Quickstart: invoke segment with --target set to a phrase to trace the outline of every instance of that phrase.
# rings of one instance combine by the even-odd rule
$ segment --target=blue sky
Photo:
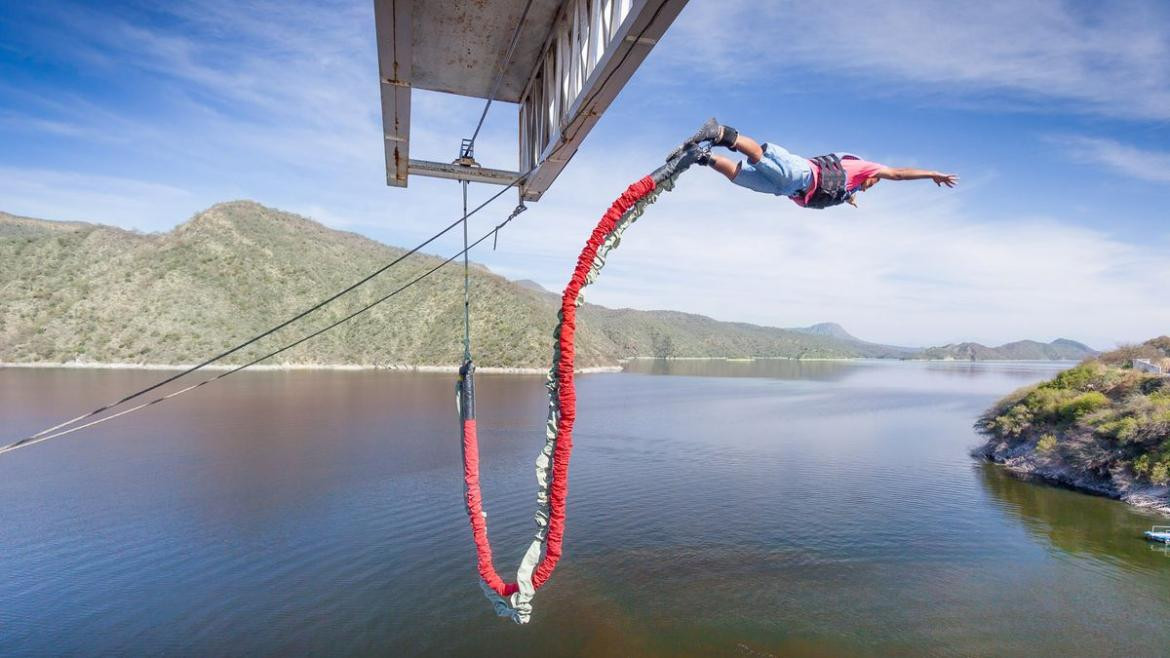
[[[866,339],[905,344],[1071,337],[1104,348],[1170,331],[1170,226],[1163,203],[1170,190],[1170,6],[1160,2],[810,3],[692,0],[547,195],[490,249],[472,257],[509,278],[529,278],[559,290],[592,224],[623,186],[657,166],[663,155],[711,114],[749,134],[810,156],[840,149],[895,166],[919,166],[960,173],[961,188],[941,191],[928,182],[884,183],[862,196],[860,207],[813,211],[730,185],[708,170],[694,170],[632,230],[589,301],[615,306],[669,308],[783,327],[835,320]],[[145,231],[165,231],[219,200],[249,198],[398,246],[416,243],[460,212],[457,183],[415,178],[407,190],[385,187],[371,2],[367,0],[211,2],[8,2],[0,14],[0,210],[37,217],[94,221]],[[412,155],[447,161],[474,127],[481,101],[416,91],[412,122]],[[515,105],[495,105],[476,151],[487,166],[515,166]],[[473,234],[506,214],[515,200],[510,196],[472,225]],[[446,240],[433,249],[446,255],[459,247]],[[476,187],[473,202],[495,189]]]

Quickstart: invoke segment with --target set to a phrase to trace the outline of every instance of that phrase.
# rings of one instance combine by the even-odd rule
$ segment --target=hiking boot
[[[736,129],[718,123],[716,119],[712,117],[706,121],[692,137],[684,143],[684,148],[702,142],[708,142],[713,146],[721,146],[733,148],[738,135]]]
[[[681,146],[668,156],[666,163],[653,172],[651,176],[658,185],[664,181],[675,176],[701,160],[703,165],[711,162],[710,148],[705,145],[697,146],[693,145],[685,148]]]

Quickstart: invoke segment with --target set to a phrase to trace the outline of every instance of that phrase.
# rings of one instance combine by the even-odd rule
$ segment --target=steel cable
[[[52,426],[1,447],[0,454],[19,447],[63,428],[93,417],[139,397],[199,370],[243,349],[299,320],[354,290],[402,262],[453,229],[458,226],[526,178],[536,168],[534,167],[512,179],[500,190],[470,211],[466,211],[457,219],[435,234],[363,278],[290,318],[255,336],[202,362],[108,404]],[[505,223],[518,213],[514,213]]]

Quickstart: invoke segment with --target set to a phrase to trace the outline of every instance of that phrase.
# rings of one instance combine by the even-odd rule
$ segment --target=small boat
[[[1161,525],[1163,526],[1155,525],[1150,530],[1145,532],[1145,537],[1150,540],[1164,543],[1170,545],[1170,526]]]

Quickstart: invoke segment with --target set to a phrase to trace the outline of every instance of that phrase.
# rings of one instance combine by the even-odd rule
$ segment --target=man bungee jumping
[[[734,183],[755,191],[788,197],[800,206],[819,209],[846,203],[857,207],[855,194],[869,189],[882,179],[897,180],[931,179],[939,186],[954,187],[959,179],[956,175],[914,168],[897,168],[863,160],[852,154],[837,153],[805,159],[771,143],[761,144],[730,127],[719,123],[712,117],[676,153],[700,144],[700,151],[695,162],[718,171]],[[710,153],[710,146],[722,146],[743,154],[748,161],[737,161]]]

